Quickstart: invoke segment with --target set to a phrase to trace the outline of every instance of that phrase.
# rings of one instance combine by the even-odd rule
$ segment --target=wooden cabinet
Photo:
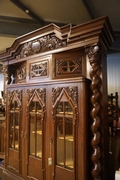
[[[49,69],[49,73],[46,79],[51,79],[49,81],[36,83],[37,75],[41,73],[40,69],[40,64],[43,64],[42,58],[38,61],[32,61],[28,62],[29,73],[31,68],[31,64],[37,64],[38,67],[33,70],[34,74],[38,74],[34,77],[34,81],[29,79],[33,83],[16,84],[8,85],[7,90],[7,107],[8,117],[7,121],[8,127],[7,134],[8,138],[7,147],[8,158],[6,164],[8,170],[18,175],[19,175],[25,179],[61,179],[64,174],[65,178],[69,177],[70,180],[79,179],[79,178],[86,179],[87,175],[85,172],[88,165],[87,166],[88,155],[89,151],[85,151],[89,143],[88,138],[88,125],[89,113],[88,106],[90,103],[89,96],[90,86],[90,82],[87,78],[82,77],[71,79],[65,79],[61,80],[57,79],[53,82],[49,74],[52,74],[51,69]],[[46,61],[49,65],[49,61],[53,61],[56,59],[51,56]],[[66,64],[64,60],[65,65],[63,68],[67,69],[69,65],[68,60]],[[76,161],[79,156],[80,161]],[[80,170],[77,168],[81,166]]]
[[[0,118],[0,159],[4,159],[4,139],[5,125],[5,118],[6,117],[2,116]]]
[[[104,24],[108,26],[109,19],[105,17],[81,26],[72,27],[68,25],[60,28],[52,24],[30,33],[17,39],[7,53],[7,50],[1,54],[0,59],[3,63],[3,73],[5,74],[6,120],[5,162],[3,174],[4,180],[10,179],[11,180],[20,179],[31,180],[67,180],[87,180],[90,178],[99,178],[100,172],[104,177],[104,169],[101,173],[100,162],[99,164],[100,158],[100,149],[99,145],[101,142],[105,150],[106,148],[104,138],[100,140],[99,136],[102,131],[105,135],[103,123],[107,127],[107,123],[102,121],[96,125],[96,118],[98,121],[100,113],[102,117],[106,117],[107,110],[104,112],[97,108],[96,105],[100,106],[101,101],[103,102],[103,96],[101,96],[102,101],[98,98],[100,95],[99,91],[101,91],[101,95],[104,95],[104,102],[107,101],[106,87],[105,80],[103,84],[99,84],[99,78],[102,82],[100,71],[105,78],[106,70],[104,73],[105,63],[104,52],[108,49],[108,45],[106,43],[99,52],[99,46],[93,43],[98,43],[98,35],[101,31],[91,28],[97,26],[101,28],[100,24]],[[113,33],[106,28],[107,34],[105,37],[101,36],[101,45],[105,44],[107,39],[109,41],[113,41],[112,36],[108,36]],[[87,34],[82,33],[86,31],[89,29]],[[104,67],[101,71],[101,63]],[[94,164],[96,169],[92,168]],[[90,72],[90,66],[92,67]],[[106,110],[105,106],[102,104]],[[98,138],[96,142],[96,137]]]

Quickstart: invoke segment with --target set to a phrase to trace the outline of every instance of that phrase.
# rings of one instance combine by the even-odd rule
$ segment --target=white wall
[[[4,85],[4,75],[2,74],[0,74],[0,91],[3,91]]]

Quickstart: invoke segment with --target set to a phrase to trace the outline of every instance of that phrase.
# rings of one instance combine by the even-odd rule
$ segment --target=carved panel
[[[8,90],[8,103],[9,105],[12,100],[18,101],[17,102],[20,107],[22,103],[22,90]]]
[[[75,126],[77,119],[77,112],[78,96],[78,87],[73,87],[69,86],[71,87],[63,87],[65,88],[60,87],[56,87],[52,89],[52,98],[53,110],[52,115],[53,113],[53,119],[54,123],[56,119],[55,113],[56,115],[56,108],[61,101],[64,102],[68,102],[70,105],[72,109],[73,123]]]
[[[27,89],[27,104],[28,106],[34,97],[35,96],[37,96],[38,99],[41,103],[41,105],[42,103],[44,107],[46,100],[46,89],[44,88],[40,88],[38,89]]]
[[[32,41],[28,42],[23,45],[22,44],[21,50],[19,54],[19,55],[16,56],[16,59],[24,58],[25,57],[36,54],[38,53],[47,51],[55,49],[66,46],[66,42],[62,42],[61,40],[54,36],[56,35],[53,34],[48,35],[44,36]]]
[[[68,54],[66,58],[66,55],[62,57],[55,57],[54,62],[53,70],[54,78],[75,77],[83,75],[84,73],[83,68],[84,70],[83,60],[83,56],[79,55],[78,54],[76,58],[75,56],[77,55],[71,54],[69,57]]]
[[[56,87],[52,89],[52,102],[53,106],[59,96],[61,95],[59,94],[66,93],[67,98],[70,99],[70,97],[73,102],[75,107],[76,105],[77,107],[78,101],[78,87],[74,87],[70,86],[71,87],[63,87],[65,88],[61,87]]]
[[[43,62],[34,63],[30,64],[30,78],[41,77],[49,75],[48,74],[48,61],[41,61]]]
[[[17,82],[20,83],[20,82],[25,80],[26,78],[26,67],[23,67],[18,70],[17,71]]]
[[[78,73],[82,74],[82,58],[78,58],[74,59],[70,59],[66,60],[62,59],[56,59],[56,68],[57,74],[61,74],[72,73]]]

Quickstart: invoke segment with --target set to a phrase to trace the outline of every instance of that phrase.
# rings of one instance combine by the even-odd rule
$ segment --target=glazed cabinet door
[[[23,91],[20,89],[8,89],[8,95],[7,102],[8,100],[7,113],[7,128],[8,126],[7,133],[7,138],[8,140],[6,146],[6,164],[7,168],[11,170],[13,172],[17,174],[21,174],[21,168],[22,152],[22,148],[21,143],[22,145],[21,137],[21,133],[20,135],[22,124],[22,97]]]
[[[88,138],[87,133],[88,129],[88,106],[89,104],[87,95],[87,91],[88,87],[86,82],[82,81],[75,83],[76,82],[62,84],[39,86],[30,86],[20,90],[12,90],[8,91],[8,110],[9,114],[8,119],[8,149],[6,157],[8,157],[7,166],[10,170],[20,176],[26,180],[67,180],[65,179],[74,180],[87,180],[88,158]]]
[[[40,88],[33,88],[35,89],[29,88],[31,89],[26,89],[27,99],[26,103],[27,101],[26,122],[26,130],[27,134],[26,143],[26,155],[27,153],[26,160],[26,178],[29,179],[41,180],[45,179],[45,152],[45,130],[46,110],[46,88],[42,87],[38,87]]]
[[[48,116],[51,117],[48,122],[50,131],[49,132],[50,135],[47,139],[49,143],[48,150],[49,150],[47,155],[48,159],[48,162],[46,166],[49,170],[50,173],[46,175],[48,180],[67,180],[65,179],[74,180],[87,180],[88,158],[88,154],[89,154],[87,146],[89,141],[87,136],[88,130],[88,107],[89,103],[87,95],[87,90],[88,86],[86,82],[82,82],[76,83],[69,83],[62,85],[58,85],[50,87],[50,92],[49,96],[51,96],[51,103],[49,111],[50,115]]]

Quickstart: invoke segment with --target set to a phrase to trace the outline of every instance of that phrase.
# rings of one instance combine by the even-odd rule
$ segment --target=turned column
[[[91,98],[92,108],[91,113],[92,123],[91,127],[92,137],[91,143],[92,149],[91,159],[93,166],[91,172],[91,174],[94,180],[100,180],[101,178],[100,174],[101,172],[101,164],[100,159],[101,155],[100,144],[100,137],[101,139],[100,132],[100,124],[101,120],[100,111],[101,105],[100,101],[101,95],[101,58],[100,60],[101,55],[98,44],[85,49],[85,51],[88,56],[89,62],[91,66],[90,72],[91,84],[92,95]]]

